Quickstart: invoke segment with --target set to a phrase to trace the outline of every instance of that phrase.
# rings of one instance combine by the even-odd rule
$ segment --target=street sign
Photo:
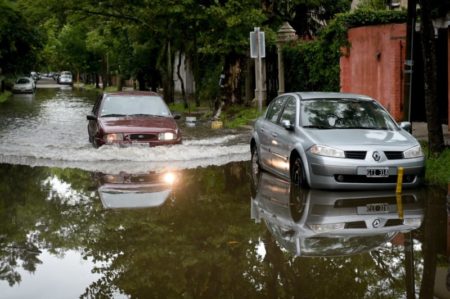
[[[265,33],[260,31],[259,32],[259,28],[255,28],[255,31],[251,32],[250,33],[250,57],[253,58],[258,58],[258,49],[259,51],[259,57],[264,59],[266,55],[265,50]]]

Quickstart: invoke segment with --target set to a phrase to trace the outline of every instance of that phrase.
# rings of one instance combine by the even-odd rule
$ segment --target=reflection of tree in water
[[[11,194],[10,199],[0,195],[0,279],[8,281],[11,285],[20,282],[20,277],[16,270],[22,260],[27,271],[34,272],[39,263],[39,249],[63,254],[68,249],[82,250],[84,257],[97,263],[92,271],[101,275],[100,279],[92,283],[80,297],[110,298],[120,293],[139,298],[156,297],[170,298],[174,297],[209,298],[213,297],[260,298],[322,298],[335,296],[337,289],[341,298],[395,298],[404,297],[404,272],[401,265],[402,247],[386,246],[368,253],[347,257],[296,258],[284,250],[267,230],[264,224],[256,225],[249,219],[249,167],[242,163],[232,163],[222,167],[212,167],[183,171],[180,185],[174,187],[173,195],[163,206],[156,208],[132,210],[103,210],[99,198],[91,197],[92,183],[90,174],[79,171],[63,171],[57,175],[74,185],[79,192],[78,197],[88,196],[86,200],[70,204],[55,194],[49,197],[51,190],[41,185],[50,175],[47,169],[33,169],[30,178],[24,175],[30,169],[21,167],[4,169],[0,167],[3,177],[22,183],[0,182],[0,194]],[[264,244],[266,254],[261,257],[259,249]],[[417,257],[416,268],[422,267],[421,259]]]
[[[162,206],[156,209],[130,210],[113,211],[105,214],[105,224],[86,249],[86,254],[98,261],[105,261],[106,265],[96,268],[95,271],[103,274],[103,278],[90,285],[83,297],[99,297],[110,294],[114,288],[133,297],[150,297],[177,298],[181,297],[198,298],[230,297],[253,298],[257,295],[251,282],[241,276],[253,262],[255,242],[251,241],[251,236],[258,236],[261,229],[248,221],[248,200],[250,196],[246,180],[248,180],[248,165],[241,163],[231,163],[223,167],[211,167],[186,171],[181,174],[182,182],[180,186],[174,186],[172,198]]]
[[[26,241],[14,242],[6,244],[5,240],[0,240],[0,280],[6,280],[10,286],[14,285],[21,282],[21,276],[16,270],[17,267],[20,266],[24,269],[32,273],[36,270],[36,265],[42,262],[37,258],[41,252],[33,243]],[[22,262],[21,266],[18,262],[20,259]]]
[[[83,204],[75,205],[67,203],[44,184],[47,179],[60,171],[55,169],[22,167],[24,166],[0,165],[0,176],[5,179],[0,181],[0,280],[5,280],[12,286],[20,282],[21,278],[17,270],[19,267],[31,273],[35,272],[38,265],[42,263],[38,258],[44,248],[52,253],[63,252],[68,249],[79,247],[84,235],[79,232],[88,231],[83,223],[86,218],[94,220],[89,215],[94,211],[91,207],[87,210]],[[78,171],[65,171],[64,176],[75,184],[81,183],[78,190],[89,190],[88,185],[93,183],[82,176],[86,173]]]

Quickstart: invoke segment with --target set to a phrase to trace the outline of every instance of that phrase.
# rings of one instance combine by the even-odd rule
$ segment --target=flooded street
[[[195,128],[182,127],[185,139],[182,145],[154,148],[132,147],[103,147],[95,150],[88,142],[86,117],[95,101],[95,94],[76,90],[40,89],[34,97],[18,96],[0,106],[0,298],[450,298],[450,241],[448,230],[450,219],[448,212],[446,190],[431,188],[404,191],[400,197],[394,191],[334,192],[295,189],[291,184],[267,173],[251,174],[248,131],[212,131],[201,125]]]

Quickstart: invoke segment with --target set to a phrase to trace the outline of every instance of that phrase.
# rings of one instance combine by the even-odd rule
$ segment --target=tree
[[[437,1],[419,0],[420,8],[420,17],[421,35],[422,53],[424,64],[424,89],[425,99],[426,117],[428,125],[429,147],[431,154],[438,154],[442,152],[444,148],[444,143],[442,127],[440,123],[437,92],[437,69],[436,42],[434,36],[434,28],[432,20],[432,11],[433,7],[437,7]]]
[[[37,53],[41,47],[41,37],[37,31],[21,14],[14,3],[6,0],[0,0],[0,65],[4,74],[28,73],[35,68],[37,59]]]

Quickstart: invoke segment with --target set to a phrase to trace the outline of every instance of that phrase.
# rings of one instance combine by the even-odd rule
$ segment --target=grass
[[[4,91],[6,92],[0,93],[0,103],[2,103],[6,101],[11,95],[12,93],[8,91]]]
[[[233,129],[251,124],[255,119],[261,115],[255,107],[249,107],[241,105],[234,105],[234,106],[225,108],[222,112],[219,119],[223,122],[225,128]],[[207,119],[211,117],[213,112],[209,106],[203,105],[199,107],[192,107],[189,109],[184,108],[184,103],[173,103],[168,106],[172,112],[187,115],[191,114],[196,116],[201,119]]]
[[[248,125],[250,124],[257,118],[261,115],[257,108],[253,107],[239,106],[230,107],[222,113],[221,118],[223,120],[225,128],[236,128]]]
[[[426,164],[426,173],[425,178],[427,183],[433,185],[441,185],[445,188],[450,182],[450,148],[446,148],[439,156],[435,157],[431,156],[426,152],[427,159]],[[425,149],[427,147],[422,147]]]

